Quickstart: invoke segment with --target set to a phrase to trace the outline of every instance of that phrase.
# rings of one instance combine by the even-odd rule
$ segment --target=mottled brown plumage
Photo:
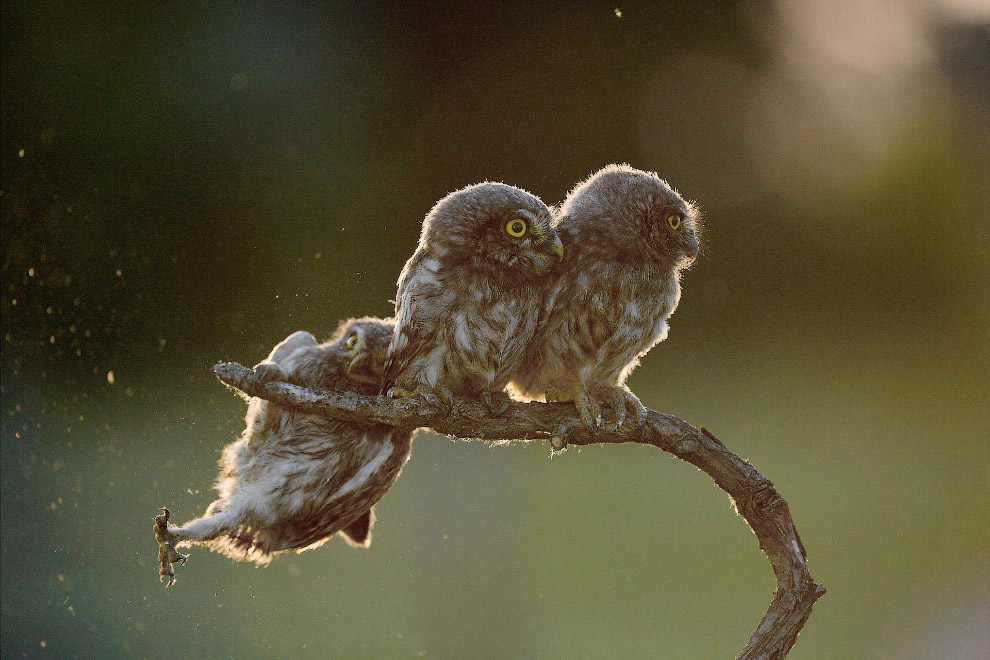
[[[175,545],[203,544],[234,559],[266,563],[278,552],[316,548],[338,532],[352,545],[368,547],[375,518],[373,507],[394,483],[410,453],[411,433],[385,425],[357,424],[294,411],[260,399],[251,399],[242,436],[224,449],[217,489],[221,497],[209,506],[204,517],[168,529],[168,541]],[[262,381],[280,380],[316,388],[375,393],[380,383],[386,347],[392,336],[393,323],[370,317],[344,322],[329,342],[319,345],[310,333],[296,332],[276,347],[267,360],[255,368]]]
[[[546,394],[547,400],[574,399],[586,426],[600,426],[600,401],[614,407],[618,426],[624,421],[627,405],[633,408],[641,422],[646,409],[624,383],[643,355],[667,336],[667,320],[677,307],[681,292],[680,275],[698,257],[699,212],[656,174],[621,165],[609,165],[575,187],[561,207],[558,229],[568,251],[567,259],[554,269],[545,302],[545,314],[521,364],[513,375],[512,389],[529,399]]]
[[[420,395],[441,409],[447,409],[453,396],[480,396],[494,415],[500,413],[509,399],[503,390],[511,374],[517,367],[536,328],[546,274],[563,255],[563,247],[551,222],[551,212],[537,197],[510,185],[486,182],[455,191],[437,203],[424,220],[420,243],[400,275],[396,300],[396,328],[388,351],[382,390],[397,396]]]

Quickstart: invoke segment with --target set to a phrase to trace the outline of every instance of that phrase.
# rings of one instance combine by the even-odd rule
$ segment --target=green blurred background
[[[258,570],[197,548],[171,591],[160,588],[151,524],[157,507],[167,503],[181,523],[208,505],[220,449],[240,432],[245,405],[215,382],[210,366],[226,358],[252,365],[294,329],[327,335],[342,317],[390,312],[396,277],[414,247],[423,215],[444,193],[483,179],[504,180],[558,203],[575,182],[613,160],[657,171],[706,212],[708,253],[688,275],[670,336],[630,379],[647,405],[707,427],[775,483],[790,505],[817,580],[827,586],[791,658],[990,658],[990,322],[990,194],[990,7],[984,0],[800,2],[663,2],[606,4],[288,5],[6,2],[2,6],[2,637],[2,657],[115,658],[731,658],[743,647],[769,602],[775,583],[753,535],[705,474],[646,446],[589,447],[550,460],[544,445],[496,447],[420,434],[402,477],[381,504],[373,548],[357,552],[338,541]]]

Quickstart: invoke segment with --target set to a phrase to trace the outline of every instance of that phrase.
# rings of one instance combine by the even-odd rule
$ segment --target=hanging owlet
[[[514,186],[488,182],[460,189],[439,201],[424,219],[419,245],[399,276],[396,303],[396,327],[387,355],[382,390],[394,396],[420,396],[442,410],[448,410],[453,396],[480,397],[494,416],[501,413],[509,401],[504,389],[513,371],[517,368],[536,327],[548,272],[563,256],[563,245],[551,222],[551,210],[536,197]]]
[[[203,544],[234,559],[266,563],[278,552],[316,548],[338,532],[352,545],[368,548],[375,519],[373,507],[393,485],[410,453],[411,433],[388,425],[348,423],[284,408],[256,397],[250,401],[245,431],[239,439],[224,449],[217,486],[220,498],[208,506],[205,515],[180,527],[168,527],[165,539],[175,545]],[[385,352],[392,335],[393,323],[370,317],[344,322],[330,341],[321,345],[307,332],[296,332],[276,347],[266,361],[255,367],[261,381],[284,380],[301,386],[375,394],[380,383]]]
[[[699,252],[699,212],[656,174],[614,164],[600,170],[574,188],[561,207],[558,231],[568,247],[568,259],[555,269],[546,304],[549,311],[530,344],[526,356],[513,376],[512,388],[529,398],[546,394],[547,400],[574,400],[584,423],[591,428],[601,424],[600,402],[615,408],[617,426],[623,423],[629,405],[642,423],[647,409],[623,383],[642,357],[668,335],[667,321],[680,301],[680,273],[694,262]]]

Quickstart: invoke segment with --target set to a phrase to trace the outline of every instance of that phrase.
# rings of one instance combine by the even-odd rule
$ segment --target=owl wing
[[[294,352],[303,347],[315,346],[319,344],[311,333],[304,331],[297,331],[275,346],[269,355],[267,361],[280,365]]]
[[[436,307],[435,303],[440,287],[435,271],[423,265],[422,255],[416,253],[407,264],[399,278],[396,302],[395,329],[386,354],[383,371],[381,393],[385,393],[394,386],[399,376],[419,357],[428,351],[435,342],[438,328],[429,317]]]

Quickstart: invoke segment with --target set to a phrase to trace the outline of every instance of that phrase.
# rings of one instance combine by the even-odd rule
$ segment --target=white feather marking
[[[431,387],[435,388],[440,378],[440,374],[444,355],[444,351],[440,349],[436,349],[431,352],[426,360],[426,364],[421,373],[421,378]]]
[[[349,479],[340,488],[329,500],[335,500],[363,486],[382,465],[391,454],[393,447],[392,443],[385,442],[371,460],[366,463]]]
[[[437,274],[442,266],[437,259],[425,259],[415,273],[414,276],[417,287],[422,286],[434,286],[440,284]]]
[[[459,312],[454,315],[453,319],[455,327],[455,340],[457,344],[461,349],[466,351],[470,350],[472,346],[471,335],[465,312]]]

